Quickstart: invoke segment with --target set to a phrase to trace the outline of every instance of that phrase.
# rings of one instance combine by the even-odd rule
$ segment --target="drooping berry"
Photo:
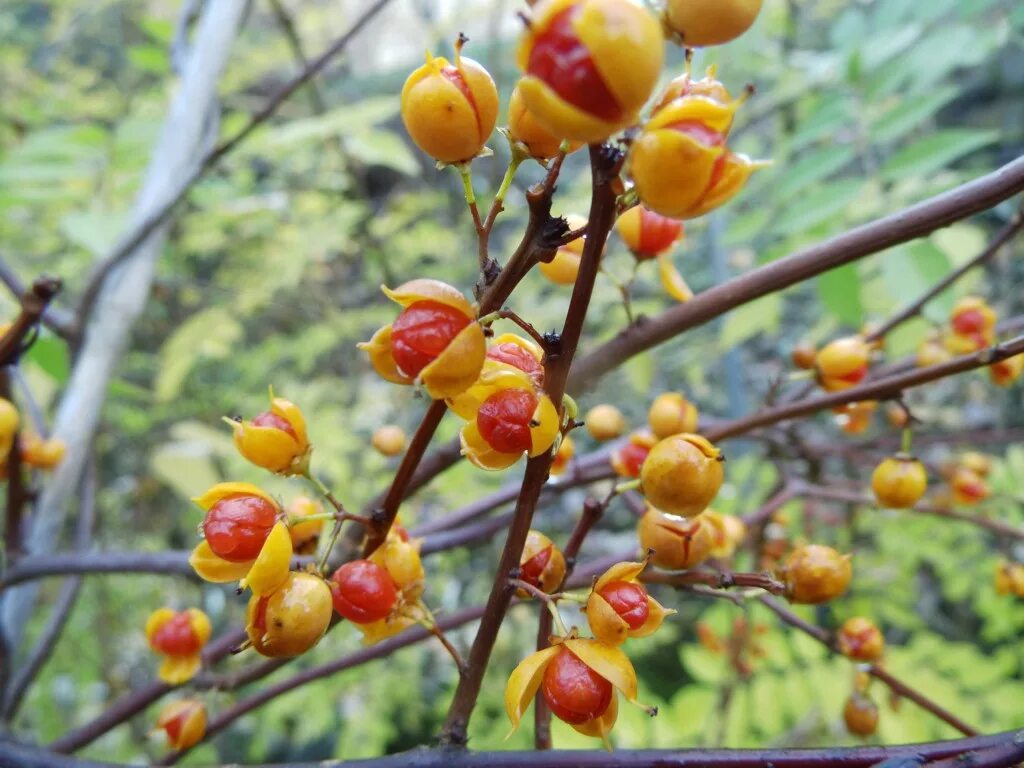
[[[562,648],[545,669],[541,686],[546,702],[555,716],[569,724],[581,724],[599,717],[609,708],[614,692],[612,684],[588,666],[567,648]]]
[[[881,658],[885,647],[885,641],[881,631],[873,621],[864,617],[852,617],[843,624],[838,634],[837,641],[840,651],[849,658],[857,661],[872,662]]]
[[[643,586],[635,582],[615,581],[604,586],[598,593],[628,625],[630,629],[636,629],[642,626],[647,621],[649,614],[648,596],[647,591]]]
[[[341,616],[357,624],[366,624],[386,618],[397,603],[398,593],[393,579],[385,568],[368,560],[355,560],[341,566],[332,574],[330,587],[334,608]]]
[[[400,371],[406,376],[414,378],[443,352],[459,332],[469,325],[471,319],[454,306],[435,301],[427,300],[413,303],[401,313],[392,326],[391,339],[393,358]]]
[[[818,351],[815,360],[815,365],[818,378],[823,387],[829,391],[843,390],[858,384],[867,376],[870,351],[869,347],[860,336],[849,336],[834,340]]]
[[[847,699],[843,714],[846,727],[851,734],[862,736],[870,736],[876,732],[879,718],[879,711],[876,704],[864,694],[855,692]]]
[[[253,495],[233,495],[216,502],[208,511],[202,525],[205,538],[211,549],[216,555],[229,562],[244,562],[254,560],[259,554],[277,519],[279,508],[264,497]]]
[[[897,454],[882,461],[875,469],[872,475],[872,487],[876,498],[882,506],[897,509],[905,509],[914,506],[924,494],[927,486],[927,473],[923,464],[919,461],[905,454]]]
[[[661,215],[650,210],[640,204],[623,213],[616,221],[616,230],[636,259],[642,261],[652,259],[669,250],[683,235],[683,226],[681,222]]]

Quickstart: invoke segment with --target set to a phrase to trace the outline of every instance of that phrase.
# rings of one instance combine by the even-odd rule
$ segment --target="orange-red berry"
[[[331,577],[330,589],[334,608],[343,618],[358,624],[366,624],[386,618],[394,607],[398,599],[398,593],[395,583],[386,569],[370,560],[356,560],[344,564],[337,569]]]
[[[565,722],[573,724],[581,724],[601,716],[608,709],[615,691],[612,684],[589,667],[567,648],[562,648],[546,667],[541,687],[546,701],[554,715]]]
[[[222,559],[232,562],[244,562],[254,560],[259,554],[277,519],[280,509],[267,499],[257,495],[233,495],[216,502],[208,511],[202,525],[205,538],[213,552]]]

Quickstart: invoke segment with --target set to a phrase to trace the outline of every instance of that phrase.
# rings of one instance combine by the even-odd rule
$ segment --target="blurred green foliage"
[[[290,500],[297,486],[267,477],[239,460],[219,417],[263,411],[268,384],[311,415],[316,468],[352,509],[383,488],[396,464],[369,451],[369,435],[384,422],[414,428],[426,403],[376,378],[353,346],[394,315],[377,288],[415,276],[439,276],[468,289],[475,276],[475,243],[454,173],[439,174],[407,141],[397,115],[397,90],[426,45],[444,51],[464,21],[478,30],[470,47],[492,69],[505,96],[513,85],[512,38],[486,33],[513,11],[504,4],[459,0],[443,13],[398,0],[365,35],[384,49],[368,66],[362,47],[319,82],[328,110],[318,114],[300,91],[278,116],[193,190],[171,233],[151,301],[110,391],[97,446],[102,483],[98,549],[153,550],[192,547],[200,514],[188,499],[220,479],[254,480]],[[753,32],[733,44],[696,55],[697,70],[713,63],[734,94],[749,82],[758,90],[738,117],[737,149],[774,160],[730,206],[691,224],[676,261],[695,291],[962,182],[1020,154],[1024,145],[1024,6],[1014,0],[769,0]],[[0,255],[24,278],[45,270],[65,277],[71,307],[93,265],[121,233],[174,83],[169,54],[178,2],[13,0],[0,18]],[[826,529],[816,513],[813,535],[855,551],[857,576],[849,596],[807,616],[830,626],[855,613],[876,617],[891,640],[888,667],[987,732],[1024,723],[1024,605],[995,595],[991,579],[996,550],[1011,546],[969,526],[899,513],[833,508],[850,523]],[[628,747],[850,743],[840,717],[852,666],[775,621],[762,607],[665,594],[680,613],[657,638],[632,643],[644,701],[661,707],[658,719],[623,706],[615,742]],[[625,364],[579,400],[584,408],[611,399],[639,426],[653,391],[685,389],[706,414],[732,415],[757,406],[797,339],[821,340],[892,312],[976,252],[1013,209],[1005,207],[825,275],[808,285],[765,298]],[[438,646],[424,645],[296,691],[253,713],[189,758],[189,763],[366,756],[426,743],[437,733],[456,675]],[[155,667],[140,630],[148,612],[161,604],[204,606],[219,630],[239,624],[245,604],[225,590],[166,577],[89,577],[68,629],[20,715],[17,730],[45,742],[95,716],[114,697],[152,678]],[[297,67],[273,12],[256,1],[223,82],[222,136],[231,134]],[[1021,387],[1003,394],[978,373],[914,398],[915,411],[937,430],[1021,421]],[[529,726],[508,740],[501,696],[507,674],[533,643],[536,610],[519,607],[502,631],[471,732],[474,748],[529,748]],[[1007,316],[1024,311],[1020,243],[987,269],[964,280],[888,339],[889,355],[906,355],[964,292],[981,291]],[[498,541],[429,559],[428,602],[444,613],[486,596]],[[507,480],[460,464],[403,507],[406,524],[442,515]],[[732,448],[722,511],[750,512],[777,479],[758,447]],[[749,680],[696,641],[696,621],[725,634],[739,615],[765,628]],[[361,3],[285,2],[311,53],[344,30]],[[85,755],[142,762],[162,752],[148,714],[91,745]],[[45,333],[28,358],[27,371],[39,400],[48,407],[68,377],[69,361],[62,343]],[[896,712],[884,706],[878,741],[901,742],[954,736],[952,729],[905,701]],[[560,325],[569,292],[529,275],[511,304],[542,329]],[[1020,523],[1024,449],[1016,445],[998,466],[992,515]],[[625,320],[613,283],[598,285],[587,329],[586,348],[615,333]],[[510,254],[525,216],[521,190],[542,172],[524,167],[495,232],[494,255]],[[584,557],[631,547],[630,516],[615,507],[584,549]],[[556,203],[557,213],[586,212],[585,158],[570,157]],[[342,628],[270,680],[357,648],[356,634]],[[563,540],[584,498],[574,491],[540,513],[538,525]],[[640,270],[633,308],[650,315],[669,306],[650,264]],[[477,164],[478,196],[494,190],[508,153],[495,136],[496,157]],[[863,483],[868,469],[832,459],[825,473]],[[623,279],[632,261],[616,239],[605,268]],[[827,414],[815,420],[813,432],[828,443],[844,440]],[[810,535],[802,504],[786,508],[794,536]],[[556,723],[557,746],[595,745]],[[411,42],[386,33],[398,19],[417,28]],[[230,694],[207,695],[213,711],[230,704]],[[458,425],[448,419],[438,437],[453,438]],[[242,669],[252,658],[231,658],[225,668]]]

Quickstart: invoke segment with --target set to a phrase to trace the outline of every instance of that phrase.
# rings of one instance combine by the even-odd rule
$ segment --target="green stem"
[[[901,451],[904,453],[909,454],[911,450],[912,438],[912,429],[909,426],[902,431],[902,438]]]
[[[286,526],[291,527],[304,523],[309,522],[332,520],[337,519],[337,512],[323,512],[311,515],[305,516],[288,515],[286,519]]]
[[[497,192],[495,196],[495,206],[499,207],[503,202],[518,169],[523,159],[513,155],[512,159],[505,173]]]
[[[469,163],[461,163],[452,166],[456,168],[462,180],[464,189],[465,199],[468,205],[474,210],[476,206],[476,201],[475,194],[472,183],[471,171]],[[473,217],[478,219],[478,216]]]

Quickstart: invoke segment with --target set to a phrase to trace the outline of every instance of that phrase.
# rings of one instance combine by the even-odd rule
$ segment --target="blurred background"
[[[313,85],[302,89],[191,191],[173,222],[146,306],[108,388],[96,449],[100,488],[95,550],[157,551],[191,549],[202,513],[188,500],[219,480],[253,480],[289,501],[299,488],[249,467],[236,453],[220,416],[264,411],[267,387],[301,405],[310,421],[317,469],[349,508],[358,508],[385,487],[397,463],[372,452],[368,438],[385,422],[415,429],[426,403],[375,376],[354,346],[395,314],[378,289],[417,276],[440,277],[468,290],[476,276],[476,244],[456,173],[438,172],[404,135],[397,93],[426,50],[448,55],[460,30],[471,39],[464,52],[489,68],[505,100],[517,77],[514,52],[520,6],[510,0],[392,0]],[[751,83],[757,92],[738,113],[733,148],[773,162],[727,207],[688,226],[674,261],[695,291],[989,171],[1024,153],[1024,5],[1017,0],[768,0],[755,27],[736,42],[695,56],[697,73],[712,63],[733,95]],[[0,11],[0,260],[24,281],[46,271],[66,281],[58,306],[73,307],[94,267],[122,235],[178,80],[174,65],[188,3],[168,0],[5,0]],[[1024,604],[996,595],[991,581],[997,553],[1012,546],[981,530],[925,517],[817,504],[813,538],[856,552],[857,576],[847,597],[808,616],[830,627],[855,613],[876,617],[889,639],[888,667],[987,732],[1021,725],[1024,720]],[[666,592],[662,601],[680,610],[667,629],[632,648],[644,701],[662,710],[655,720],[624,706],[614,740],[621,747],[808,745],[852,743],[840,719],[852,667],[758,608]],[[757,408],[800,339],[818,343],[887,316],[975,254],[1016,210],[1012,202],[928,237],[828,273],[801,287],[754,302],[628,363],[578,398],[582,408],[613,401],[640,427],[654,392],[683,389],[707,416],[736,416]],[[427,743],[436,735],[457,677],[439,645],[423,644],[276,699],[188,757],[188,764],[370,756]],[[87,579],[65,634],[13,725],[16,733],[45,742],[96,716],[111,699],[152,679],[155,666],[141,629],[150,611],[161,605],[204,607],[220,631],[243,621],[244,603],[227,590],[178,577],[96,575]],[[220,82],[220,137],[230,136],[310,59],[341,35],[368,5],[361,0],[253,0]],[[929,433],[1024,424],[1024,389],[999,390],[980,372],[937,385],[910,400]],[[886,339],[893,359],[911,353],[958,296],[979,292],[1006,317],[1024,314],[1024,241],[1019,240]],[[501,696],[507,674],[535,642],[536,608],[515,608],[500,637],[471,733],[474,748],[528,748],[533,742],[528,726],[509,740]],[[428,559],[427,602],[443,614],[485,599],[500,537]],[[463,462],[402,507],[407,527],[451,511],[522,473],[485,474]],[[730,442],[727,482],[715,507],[738,514],[756,509],[778,478],[759,441]],[[1010,522],[1024,521],[1024,445],[978,446],[999,455],[986,512]],[[64,342],[44,332],[23,368],[42,408],[54,406],[72,365]],[[879,689],[882,718],[876,741],[891,743],[953,737],[956,732],[906,701],[892,709]],[[163,752],[149,713],[86,748],[86,756],[145,762]],[[570,291],[531,274],[511,303],[542,330],[561,325]],[[526,214],[521,191],[544,172],[535,162],[522,168],[495,231],[491,253],[503,261],[515,246]],[[626,318],[614,282],[602,279],[587,324],[584,351],[623,327]],[[628,548],[634,543],[631,513],[620,503],[586,542],[584,559]],[[583,152],[568,159],[554,211],[586,213],[589,177]],[[584,491],[571,491],[542,509],[536,525],[563,543],[582,506]],[[757,626],[746,675],[707,638],[727,635],[738,618]],[[358,634],[343,627],[269,681],[359,647]],[[652,264],[643,264],[634,290],[634,310],[650,316],[670,306]],[[487,204],[506,167],[508,149],[495,133],[494,157],[474,163],[478,195]],[[880,417],[862,437],[846,437],[824,413],[803,429],[826,445],[896,434]],[[826,457],[822,472],[865,484],[870,465]],[[621,280],[629,274],[633,258],[613,235],[604,268]],[[792,538],[807,536],[808,507],[794,501],[783,513]],[[595,746],[556,722],[556,747]],[[231,702],[229,693],[204,695],[214,713]],[[682,52],[674,50],[665,75],[682,73]],[[53,600],[60,581],[48,580],[39,604]],[[31,640],[46,619],[40,610],[26,629]],[[459,424],[448,418],[438,437],[455,437]],[[456,645],[468,647],[473,628],[454,633]],[[223,666],[241,670],[254,659],[237,656]],[[5,293],[2,315],[17,311]]]

